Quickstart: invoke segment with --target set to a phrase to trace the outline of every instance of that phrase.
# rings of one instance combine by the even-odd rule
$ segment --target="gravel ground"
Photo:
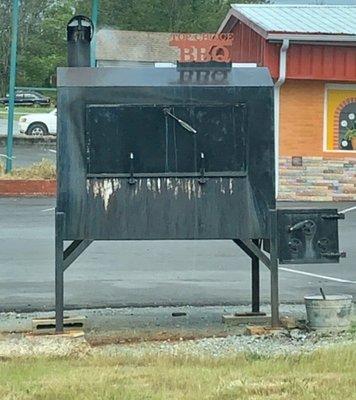
[[[292,330],[291,332],[283,331],[273,335],[255,336],[237,335],[224,338],[211,338],[178,342],[172,343],[168,342],[158,343],[144,343],[137,345],[126,345],[120,346],[116,345],[106,346],[94,349],[94,353],[107,356],[124,355],[138,356],[147,355],[162,354],[176,356],[202,356],[225,357],[244,352],[252,356],[257,356],[269,357],[279,355],[286,355],[303,353],[315,351],[320,348],[350,343],[356,343],[356,339],[355,335],[348,333],[327,336],[314,333],[306,333],[300,330]]]
[[[85,339],[84,336],[75,338],[62,336],[34,336],[17,334],[0,336],[0,361],[3,359],[18,357],[38,357],[43,356],[48,357],[52,356],[65,357],[69,356],[78,357],[86,355],[90,353],[90,346]]]
[[[82,309],[65,311],[65,315],[72,316],[85,316],[87,319],[87,330],[93,332],[102,334],[106,332],[131,332],[135,331],[139,333],[143,331],[159,332],[165,330],[201,330],[205,331],[208,329],[213,334],[218,335],[219,332],[226,331],[226,327],[221,322],[223,314],[231,314],[237,312],[242,313],[251,311],[251,307],[242,305],[230,306],[207,306],[197,307],[188,305],[179,307],[136,307],[93,309]],[[4,312],[0,314],[0,332],[26,332],[32,330],[32,318],[53,318],[55,313],[45,312],[22,313],[10,312]],[[304,304],[281,304],[280,309],[281,315],[291,315],[301,319],[306,318]],[[270,310],[269,305],[263,304],[260,310],[269,314]],[[172,313],[184,313],[186,315],[182,317],[172,317]]]
[[[112,357],[129,355],[135,357],[149,355],[191,356],[198,357],[202,356],[225,357],[244,352],[253,357],[269,357],[279,355],[288,355],[312,352],[318,349],[343,344],[356,343],[356,336],[352,333],[331,334],[327,335],[313,332],[309,333],[296,329],[290,331],[284,330],[271,335],[257,336],[233,335],[222,338],[211,338],[173,342],[169,341],[159,342],[148,342],[132,344],[119,344],[91,347],[84,337],[50,336],[32,336],[19,334],[3,336],[0,340],[0,359],[25,356],[27,357],[36,356],[80,357],[90,355],[108,356]]]
[[[138,356],[161,354],[177,356],[183,355],[223,357],[245,352],[253,356],[267,356],[295,354],[314,351],[319,348],[332,346],[345,343],[356,343],[356,333],[328,334],[302,331],[298,329],[277,331],[270,335],[258,336],[249,336],[242,334],[244,327],[229,327],[221,323],[221,314],[248,311],[249,307],[242,306],[228,307],[184,307],[131,308],[119,309],[73,310],[68,315],[85,315],[88,320],[88,329],[85,335],[36,336],[23,332],[31,330],[32,318],[49,316],[49,313],[32,313],[28,314],[0,313],[0,348],[0,359],[21,356],[69,356],[78,357],[88,355],[118,356],[123,355]],[[285,305],[281,306],[281,315],[291,315],[297,318],[305,318],[305,305]],[[177,312],[185,315],[178,317],[172,317]],[[262,309],[268,312],[268,306],[264,305]],[[18,333],[5,333],[10,331]]]

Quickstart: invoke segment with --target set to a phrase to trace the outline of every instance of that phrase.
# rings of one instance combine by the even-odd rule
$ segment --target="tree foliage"
[[[66,23],[75,14],[82,14],[91,15],[91,0],[20,0],[17,86],[49,86],[50,77],[58,66],[65,65],[66,53]],[[108,26],[128,30],[160,31],[175,32],[215,32],[230,7],[231,0],[100,0],[99,26]],[[12,0],[0,0],[0,95],[4,95],[8,84],[9,64],[9,57],[11,41],[11,6]],[[238,0],[234,3],[260,3],[264,0]]]

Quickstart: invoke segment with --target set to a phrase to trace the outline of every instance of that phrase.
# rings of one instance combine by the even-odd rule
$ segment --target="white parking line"
[[[41,212],[45,212],[54,211],[55,209],[55,207],[50,208],[41,210]]]
[[[343,279],[326,276],[315,274],[303,271],[296,270],[283,267],[279,267],[279,271],[280,270],[287,272],[293,273],[310,276],[327,280],[343,283],[347,283],[356,284],[356,281],[347,280]]]
[[[339,213],[345,214],[345,213],[356,210],[356,206],[355,206],[348,208],[341,211]]]
[[[11,156],[13,157],[9,157],[5,154],[0,154],[0,157],[3,157],[9,159],[14,159],[17,157]]]

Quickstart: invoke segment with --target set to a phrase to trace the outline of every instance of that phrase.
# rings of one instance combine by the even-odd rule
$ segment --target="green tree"
[[[10,23],[11,19],[11,9],[9,0],[5,1],[0,0],[0,5],[0,62],[0,94],[2,97],[5,93],[8,80],[9,67],[10,51],[11,31],[11,27]]]
[[[267,2],[262,0],[240,0],[235,1],[227,0],[101,0],[100,18],[99,22],[101,26],[107,26],[116,27],[120,29],[134,30],[153,31],[184,32],[215,32],[221,22],[228,11],[232,2],[237,3],[262,3]],[[81,0],[77,5],[82,9],[89,12]]]
[[[55,74],[57,67],[66,65],[66,25],[69,19],[73,16],[74,10],[72,6],[72,0],[55,2],[45,9],[37,16],[39,23],[35,23],[29,27],[27,38],[19,48],[19,52],[18,63],[19,67],[18,78],[18,86],[49,86],[49,82],[51,75]]]
[[[91,15],[91,0],[20,0],[17,86],[48,86],[51,75],[55,73],[56,67],[65,65],[66,55],[66,25],[69,19],[75,14]],[[242,0],[238,1],[230,0],[100,0],[99,26],[108,26],[120,29],[131,30],[178,32],[215,32],[229,9],[231,2],[240,3],[260,3],[267,2],[262,0]],[[11,44],[11,6],[12,0],[0,0],[0,96],[4,95],[8,85],[10,44]]]
[[[43,86],[48,84],[50,76],[55,73],[56,66],[65,65],[65,27],[68,20],[75,11],[72,0],[20,0],[18,42],[17,71],[17,85]],[[11,24],[12,0],[0,0],[0,96],[6,93],[8,85],[9,63],[11,39]]]

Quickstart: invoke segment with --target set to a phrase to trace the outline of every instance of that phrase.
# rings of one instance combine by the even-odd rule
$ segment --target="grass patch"
[[[4,164],[0,163],[0,179],[24,179],[28,180],[33,179],[56,179],[56,168],[53,162],[47,159],[43,159],[39,162],[34,164],[29,167],[23,168],[14,168],[12,172],[8,174],[5,174]]]
[[[352,321],[350,329],[350,333],[355,335],[356,338],[356,321]]]
[[[121,357],[106,357],[90,356],[79,359],[44,359],[13,359],[0,363],[0,399],[5,400],[15,399],[24,400],[61,400],[128,399],[177,400],[188,399],[235,400],[284,399],[303,400],[316,399],[321,400],[356,399],[356,376],[355,372],[356,352],[356,345],[352,344],[317,352],[307,355],[291,356],[254,360],[242,354],[236,357],[221,359],[163,356]]]

